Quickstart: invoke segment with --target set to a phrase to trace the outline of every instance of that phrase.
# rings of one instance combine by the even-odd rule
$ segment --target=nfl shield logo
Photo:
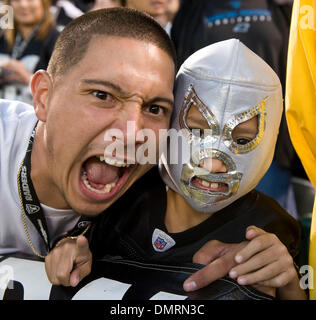
[[[167,234],[163,231],[157,228],[156,228],[153,233],[152,236],[152,243],[153,249],[157,252],[163,252],[168,250],[176,244],[174,240]]]
[[[159,250],[163,250],[167,244],[167,242],[165,240],[158,236],[155,242],[154,243],[155,247]]]

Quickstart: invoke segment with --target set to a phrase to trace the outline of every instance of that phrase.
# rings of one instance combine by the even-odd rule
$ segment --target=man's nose
[[[205,169],[206,169],[212,173],[226,173],[227,171],[226,165],[220,160],[218,159],[211,158],[207,158],[203,160],[202,160],[199,166]]]
[[[144,142],[144,136],[143,132],[144,126],[144,116],[142,111],[142,107],[137,103],[129,103],[124,106],[124,110],[120,116],[118,120],[120,122],[120,126],[127,144],[134,143],[136,144]]]

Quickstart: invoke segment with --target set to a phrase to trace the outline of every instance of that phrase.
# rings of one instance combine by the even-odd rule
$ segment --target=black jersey
[[[183,232],[175,233],[169,233],[166,228],[164,222],[166,207],[166,188],[155,168],[143,178],[138,181],[122,198],[117,201],[99,217],[99,221],[92,230],[90,241],[91,250],[98,258],[106,254],[119,255],[125,258],[140,260],[179,262],[191,262],[194,254],[209,240],[217,240],[227,243],[239,243],[245,240],[245,231],[248,226],[253,225],[275,234],[286,246],[293,257],[298,254],[300,235],[300,228],[298,222],[292,217],[272,199],[254,190],[250,192],[230,205],[217,212],[200,224]]]

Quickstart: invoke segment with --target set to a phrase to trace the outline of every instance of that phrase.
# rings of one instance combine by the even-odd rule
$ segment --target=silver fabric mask
[[[170,143],[161,157],[159,166],[162,178],[169,187],[183,196],[193,208],[200,212],[213,213],[225,207],[250,191],[256,186],[269,167],[273,158],[274,151],[277,135],[282,113],[282,93],[280,81],[274,71],[260,58],[238,40],[232,39],[213,44],[198,51],[189,57],[182,65],[177,75],[175,89],[175,109],[172,121],[171,128],[178,130],[180,137],[184,140],[181,146]],[[240,124],[257,116],[258,127],[256,136],[244,145],[234,141],[232,134],[234,129]],[[192,107],[197,108],[209,127],[202,136],[188,125],[187,120],[188,113]],[[218,159],[226,166],[226,172],[211,172],[200,166],[201,162],[209,159]],[[196,187],[192,182],[194,178],[202,179],[209,183],[225,185],[224,190],[211,191],[210,189]],[[171,163],[167,155],[177,149],[180,159],[190,159],[185,164],[180,161],[176,164]]]

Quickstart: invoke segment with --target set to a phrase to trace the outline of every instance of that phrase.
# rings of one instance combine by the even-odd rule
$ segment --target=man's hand
[[[92,256],[89,246],[88,240],[84,236],[80,236],[75,240],[67,238],[63,239],[58,246],[53,249],[45,259],[45,267],[48,278],[51,283],[55,285],[71,286],[75,287],[81,280],[91,272]]]
[[[185,291],[193,291],[204,287],[208,285],[214,281],[219,279],[227,275],[232,268],[238,264],[235,260],[235,257],[238,252],[247,245],[247,241],[237,244],[228,244],[215,240],[211,240],[204,245],[199,251],[197,251],[193,257],[193,262],[206,265],[205,267],[195,273],[191,276],[185,281],[183,286]]]

